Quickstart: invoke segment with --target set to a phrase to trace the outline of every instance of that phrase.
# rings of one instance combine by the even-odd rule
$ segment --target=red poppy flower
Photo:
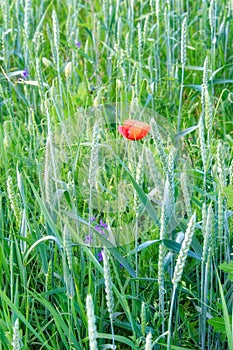
[[[150,129],[150,125],[144,122],[135,120],[125,120],[123,126],[118,126],[118,130],[120,134],[124,136],[126,138],[133,141],[142,139],[143,138],[149,133]]]

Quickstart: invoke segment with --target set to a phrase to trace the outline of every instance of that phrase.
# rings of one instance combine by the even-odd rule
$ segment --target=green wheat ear
[[[20,226],[22,217],[22,212],[21,207],[19,201],[18,195],[19,195],[15,190],[12,177],[9,175],[7,179],[7,191],[10,203],[11,208],[14,214],[18,228]]]
[[[53,167],[51,166],[52,162],[52,149],[51,145],[52,145],[51,137],[48,137],[46,142],[45,159],[44,181],[45,189],[45,197],[46,203],[50,206],[48,207],[52,207],[54,203],[54,192],[53,173]]]
[[[186,260],[188,253],[189,248],[192,241],[192,238],[195,231],[196,217],[196,213],[194,213],[191,218],[188,224],[187,230],[186,230],[184,238],[177,260],[175,267],[174,273],[173,277],[172,282],[174,286],[178,286],[177,285],[181,279]]]
[[[109,314],[111,327],[112,337],[113,348],[115,349],[114,335],[113,318],[114,301],[112,287],[112,281],[110,272],[109,257],[109,253],[107,249],[105,247],[102,252],[103,260],[104,275],[105,287],[106,297],[108,312]]]
[[[187,24],[187,18],[185,17],[182,23],[181,38],[181,62],[182,66],[185,66],[187,57],[186,56],[186,40]]]
[[[168,158],[163,145],[163,141],[156,122],[153,118],[151,121],[151,133],[155,143],[157,151],[159,155],[164,171],[167,172],[168,170]]]
[[[188,217],[191,217],[192,213],[191,204],[191,198],[188,187],[188,181],[187,176],[186,169],[184,169],[180,177],[181,189],[184,201],[186,213],[187,213]]]
[[[151,333],[149,333],[146,338],[145,350],[152,350],[152,337]]]
[[[97,333],[95,321],[94,308],[92,297],[89,293],[86,298],[86,306],[87,314],[88,326],[89,344],[89,349],[92,350],[98,350],[97,343]]]
[[[52,276],[53,272],[52,259],[50,259],[48,265],[47,273],[45,275],[45,287],[46,291],[48,291],[52,289]]]
[[[172,297],[171,300],[168,327],[167,349],[167,350],[171,350],[170,349],[172,334],[172,321],[173,311],[177,286],[181,279],[186,260],[188,253],[189,248],[192,241],[192,238],[195,231],[196,221],[196,213],[194,213],[189,221],[187,229],[185,233],[184,239],[182,243],[181,247],[176,263],[175,267],[172,281],[173,285]]]
[[[59,51],[60,39],[60,35],[59,24],[56,12],[54,9],[52,13],[53,32],[53,40],[54,46],[55,52],[54,50],[54,55],[53,60],[54,58],[54,63],[59,69]]]
[[[15,321],[13,328],[13,339],[11,345],[12,343],[12,350],[20,350],[22,347],[22,340],[20,332],[19,324],[19,320],[18,317]]]
[[[31,0],[26,0],[25,3],[24,20],[24,29],[26,40],[28,40],[30,36],[30,30],[31,14],[31,9],[32,7]]]
[[[141,309],[141,331],[143,336],[145,336],[146,328],[146,306],[145,302],[142,302]]]
[[[98,143],[99,135],[99,127],[98,122],[95,122],[93,129],[92,139],[92,143],[90,159],[89,172],[88,178],[88,182],[90,186],[90,190],[91,189],[95,188],[96,184],[96,180],[98,168],[99,160],[98,162],[99,152],[99,147]]]
[[[69,229],[66,224],[63,231],[63,245],[65,254],[67,259],[69,269],[72,273],[73,269],[73,255],[72,248],[71,243],[72,245],[71,238],[71,234]]]
[[[217,146],[217,152],[216,156],[217,162],[217,169],[218,177],[219,181],[220,189],[224,188],[226,185],[226,166],[225,162],[226,154],[223,142],[221,141],[223,140],[219,140]]]
[[[106,248],[104,248],[102,255],[103,256],[104,272],[105,288],[107,304],[109,314],[111,315],[113,311],[114,307],[114,302],[112,290],[112,283],[110,271],[109,258],[109,254]]]

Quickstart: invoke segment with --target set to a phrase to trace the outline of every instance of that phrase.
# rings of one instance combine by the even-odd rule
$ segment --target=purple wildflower
[[[108,224],[103,222],[103,221],[101,218],[98,225],[97,223],[94,227],[94,229],[100,233],[104,236],[106,237],[108,236],[106,232],[104,231],[108,229]],[[92,235],[86,235],[84,241],[85,244],[90,245],[91,245],[92,241]],[[97,219],[95,217],[91,217],[90,220],[92,222],[93,222]]]
[[[89,235],[85,236],[85,238],[84,243],[88,245],[90,245],[92,241],[92,236],[90,235]]]
[[[80,43],[77,39],[75,42],[75,44],[79,49],[81,46],[81,41]]]
[[[100,226],[106,229],[108,228],[108,227],[107,223],[105,223],[101,220],[103,219],[100,219]]]
[[[98,260],[99,262],[103,261],[103,250],[100,250],[102,251],[98,253]]]
[[[29,73],[27,69],[24,69],[21,75],[22,78],[25,79],[29,76]]]
[[[108,227],[107,223],[104,223],[101,218],[99,224],[95,225],[95,226],[94,228],[100,233],[105,236],[106,236],[106,235],[105,229],[106,231]],[[103,230],[104,228],[105,230]]]
[[[105,234],[103,230],[100,229],[102,228],[98,225],[96,225],[94,226],[95,230],[104,235]]]

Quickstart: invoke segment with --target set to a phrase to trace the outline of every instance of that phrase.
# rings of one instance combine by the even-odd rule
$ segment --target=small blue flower
[[[27,69],[25,68],[22,73],[21,76],[24,80],[25,79],[29,76],[29,73]]]
[[[100,250],[102,251],[98,253],[98,260],[99,262],[103,261],[103,250]]]
[[[80,43],[77,39],[75,42],[75,44],[79,49],[81,46],[81,41]]]
[[[108,227],[107,223],[105,223],[101,220],[103,219],[100,219],[100,226],[101,226],[106,229],[108,228]]]
[[[107,236],[105,230],[109,229],[108,228],[108,227],[107,223],[104,223],[101,218],[99,224],[95,225],[95,230],[102,234],[102,235]]]
[[[105,230],[108,230],[108,224],[103,222],[103,221],[101,218],[98,225],[97,223],[94,227],[94,229],[100,233],[104,236],[106,237],[108,236]],[[85,244],[90,245],[91,245],[93,237],[91,236],[93,235],[86,235],[84,241]],[[91,217],[90,220],[92,222],[93,222],[97,219],[95,217]]]

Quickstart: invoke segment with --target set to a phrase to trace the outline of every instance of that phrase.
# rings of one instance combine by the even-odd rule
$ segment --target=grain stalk
[[[99,130],[98,121],[96,121],[93,128],[92,139],[91,152],[90,159],[89,172],[88,177],[88,181],[90,189],[89,196],[89,236],[92,237],[91,228],[92,207],[93,191],[96,186],[96,180],[98,171],[99,163],[98,156],[99,158],[99,147],[98,143],[99,135]]]
[[[37,56],[36,58],[36,72],[38,84],[39,92],[41,100],[43,101],[44,95],[44,86],[42,73],[41,62],[39,58]]]
[[[62,87],[60,67],[59,55],[60,37],[60,31],[59,24],[56,12],[54,9],[52,13],[53,35],[53,39],[54,57],[55,63],[54,61],[57,70],[58,76],[59,94],[61,105],[63,108],[63,100]]]
[[[137,26],[138,36],[138,55],[139,69],[138,67],[139,73],[139,82],[141,82],[142,78],[142,70],[141,68],[142,64],[141,64],[143,49],[143,43],[142,28],[141,21],[140,21]]]
[[[171,57],[171,45],[170,40],[171,36],[170,27],[170,1],[166,1],[164,7],[164,18],[165,28],[166,46],[166,53],[167,71],[167,88],[170,94],[170,99],[171,97],[171,64],[172,66]]]
[[[12,346],[12,350],[19,350],[23,347],[22,342],[22,338],[20,332],[19,324],[19,320],[20,319],[16,318],[13,328],[13,335]]]
[[[175,189],[174,170],[174,157],[175,151],[174,149],[170,151],[168,157],[168,170],[167,175],[169,187],[168,193],[169,191],[169,211],[167,212],[167,216],[169,217],[174,213],[175,201]]]
[[[2,18],[2,24],[1,37],[2,53],[3,58],[2,60],[5,71],[9,69],[10,62],[9,59],[9,43],[8,39],[10,27],[10,7],[9,2],[8,0],[4,0],[1,2]]]
[[[98,350],[97,343],[97,333],[95,321],[94,307],[92,297],[89,293],[86,298],[86,306],[87,314],[88,326],[89,344],[89,349],[92,350]]]
[[[16,223],[18,230],[21,224],[22,216],[22,210],[19,199],[19,193],[16,192],[14,186],[12,177],[9,175],[7,179],[7,192],[9,199],[11,208],[13,212],[16,222]]]
[[[226,185],[226,173],[225,156],[226,156],[224,146],[222,140],[219,140],[217,146],[217,152],[216,156],[217,164],[217,171],[219,182],[219,186],[221,191]]]
[[[205,137],[204,122],[204,118],[203,114],[200,118],[199,123],[199,132],[200,148],[202,161],[203,167],[203,181],[204,193],[206,193],[206,183],[207,165],[207,151]]]
[[[112,287],[112,281],[110,272],[109,255],[109,254],[106,248],[105,247],[102,254],[103,258],[103,263],[105,286],[106,298],[108,311],[110,319],[111,328],[112,338],[112,346],[114,350],[115,348],[114,332],[113,319],[114,301]]]
[[[142,302],[141,307],[141,332],[143,336],[144,337],[145,337],[146,331],[146,306],[145,302]]]
[[[216,0],[212,0],[210,1],[209,12],[209,22],[211,33],[211,69],[212,73],[215,69],[215,65],[216,49],[216,44],[217,40],[216,35],[216,20],[217,6],[217,2]],[[211,83],[212,95],[214,95],[214,87],[213,80],[211,80]]]
[[[170,350],[171,348],[172,325],[173,311],[176,293],[177,287],[179,282],[180,282],[188,253],[189,248],[192,241],[192,238],[195,231],[196,217],[196,213],[194,213],[191,218],[188,224],[187,230],[186,230],[185,234],[177,260],[175,267],[175,268],[172,281],[173,285],[172,297],[171,301],[168,328],[167,349]]]
[[[52,161],[52,142],[51,137],[48,137],[46,142],[45,159],[44,179],[45,193],[45,200],[49,207],[52,208],[54,204],[54,184],[53,175],[54,177],[53,167],[51,167]]]
[[[155,6],[154,4],[155,9],[156,21],[156,48],[154,56],[155,60],[155,65],[154,69],[156,69],[155,84],[155,90],[157,93],[158,89],[158,83],[160,80],[160,47],[159,43],[160,39],[160,2],[159,0],[155,0]]]
[[[201,339],[202,349],[205,350],[206,334],[206,317],[207,309],[208,287],[209,271],[210,263],[210,259],[212,252],[212,244],[213,222],[213,213],[212,204],[209,204],[206,220],[203,218],[202,231],[204,236],[203,251],[202,257],[201,274],[201,312],[200,321]],[[204,227],[203,225],[203,224],[207,223]]]
[[[185,17],[182,23],[181,36],[181,76],[180,93],[179,100],[178,119],[178,123],[177,130],[178,134],[180,132],[181,118],[182,100],[184,84],[184,71],[186,63],[186,41],[187,23],[187,18]]]
[[[186,167],[184,165],[183,171],[181,174],[180,179],[181,189],[183,196],[185,206],[185,210],[187,214],[188,217],[191,217],[192,213],[191,204],[191,199],[188,186],[188,180]]]
[[[158,266],[158,275],[159,295],[159,310],[162,320],[162,335],[165,331],[165,318],[164,299],[165,290],[164,283],[164,265],[165,259],[166,249],[163,243],[163,242],[159,245]],[[165,204],[163,200],[162,205],[161,217],[160,236],[160,240],[162,240],[166,238],[166,223],[167,219],[166,215]]]
[[[12,122],[8,120],[3,123],[3,131],[4,137],[3,142],[5,149],[6,149],[10,148],[12,141]]]
[[[151,121],[151,133],[155,143],[156,148],[160,158],[165,173],[167,173],[168,169],[168,158],[163,145],[163,141],[156,122],[153,118]]]
[[[151,333],[149,333],[146,338],[145,350],[152,350],[152,337]]]
[[[73,254],[72,249],[71,234],[69,229],[66,224],[63,231],[63,248],[67,259],[68,265],[70,272],[73,272]]]
[[[138,254],[137,249],[138,245],[139,233],[139,209],[140,203],[138,199],[138,196],[135,190],[134,193],[134,210],[136,215],[135,222],[135,266],[136,278],[138,275]],[[143,176],[143,168],[144,156],[144,152],[142,151],[139,157],[137,169],[136,167],[136,178],[135,176],[136,182],[140,185],[141,185]]]
[[[155,190],[159,192],[158,193],[159,198],[162,198],[163,192],[163,183],[160,172],[160,168],[159,170],[155,163],[154,157],[150,149],[146,148],[145,149],[145,158],[149,169],[150,179],[152,179]]]
[[[24,51],[25,67],[28,68],[29,64],[29,49],[28,45],[30,41],[30,29],[31,15],[31,11],[32,7],[31,0],[26,0],[25,2],[24,21],[24,31],[25,39],[23,45],[24,43]]]

